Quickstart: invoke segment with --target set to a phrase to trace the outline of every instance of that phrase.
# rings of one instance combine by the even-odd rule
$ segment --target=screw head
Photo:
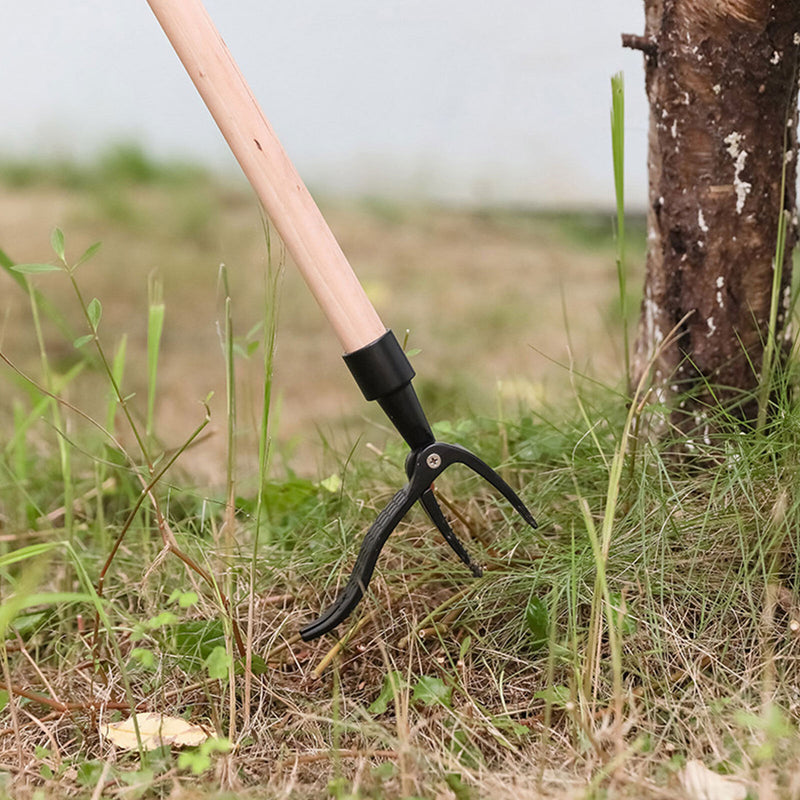
[[[427,466],[432,469],[437,469],[441,466],[442,460],[440,455],[436,453],[432,453],[427,457],[426,462]]]

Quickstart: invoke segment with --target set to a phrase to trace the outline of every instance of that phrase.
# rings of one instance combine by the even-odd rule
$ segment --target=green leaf
[[[28,263],[26,264],[18,264],[11,267],[13,271],[24,274],[36,274],[41,273],[63,271],[61,266],[43,263]]]
[[[65,244],[64,235],[60,228],[56,227],[53,231],[51,237],[51,247],[60,260],[63,262],[65,261]]]
[[[0,557],[0,568],[10,565],[29,558],[33,558],[43,554],[53,549],[56,545],[55,543],[43,543],[31,545],[14,550]]]
[[[53,614],[53,609],[45,609],[43,610],[25,613],[21,613],[14,618],[13,623],[14,631],[24,640],[28,639],[39,630]],[[24,608],[25,604],[21,602],[20,606]]]
[[[377,698],[371,703],[367,710],[371,714],[377,715],[385,713],[389,707],[389,703],[393,701],[396,693],[400,690],[404,683],[402,673],[398,671],[394,671],[386,675],[381,691]]]
[[[453,793],[455,796],[456,800],[472,800],[473,794],[468,785],[463,780],[460,774],[456,773],[448,773],[445,777],[445,781],[448,787]]]
[[[198,747],[185,751],[179,755],[177,765],[179,769],[190,769],[194,775],[200,775],[210,767],[212,762],[211,757],[214,753],[228,753],[232,748],[230,741],[225,738],[209,738]]]
[[[102,307],[100,301],[95,297],[90,302],[87,308],[87,314],[93,330],[96,331],[102,315]]]
[[[168,611],[164,611],[147,621],[147,627],[151,630],[171,625],[177,622],[178,619],[176,615]]]
[[[465,730],[461,729],[453,730],[451,744],[451,750],[463,766],[474,769],[479,766],[480,758],[480,754],[470,743],[469,738]]]
[[[151,650],[144,648],[134,648],[131,652],[131,656],[135,659],[146,669],[151,670],[155,670],[156,666],[155,656]]]
[[[617,592],[611,592],[609,597],[611,606],[611,616],[616,628],[624,635],[630,635],[636,632],[637,626],[635,619],[631,617],[626,608],[623,608],[623,599],[621,593]]]
[[[177,601],[180,608],[189,608],[198,602],[199,598],[196,592],[190,591],[185,592],[177,589],[172,592],[168,600],[168,603],[173,603]]]
[[[4,710],[8,703],[9,697],[8,691],[4,690],[0,690],[0,714]]]
[[[147,768],[143,768],[133,771],[125,771],[120,773],[119,778],[121,781],[131,787],[150,787],[154,781],[155,775],[154,770]]]
[[[33,593],[26,596],[22,608],[29,608],[44,605],[60,605],[69,603],[84,602],[92,602],[93,598],[91,594],[80,592],[54,592],[52,593]]]
[[[511,733],[519,737],[528,737],[531,733],[531,729],[527,726],[519,723],[507,716],[491,716],[491,721],[498,730]]]
[[[95,334],[86,334],[75,339],[73,344],[76,349],[79,349],[84,346],[90,342],[95,338]]]
[[[571,696],[569,688],[563,685],[555,685],[534,693],[534,698],[542,700],[551,705],[558,708],[565,708],[567,704],[571,701]]]
[[[439,678],[431,676],[421,676],[414,687],[412,695],[412,702],[419,702],[427,707],[431,707],[439,705],[446,707],[451,707],[451,702],[452,688],[446,684]]]
[[[183,657],[182,664],[188,670],[200,668],[216,647],[225,647],[224,625],[220,619],[196,619],[183,621],[175,626],[175,651]]]
[[[335,494],[341,490],[342,486],[342,482],[341,477],[336,473],[334,473],[327,478],[320,481],[319,486],[330,493]]]
[[[259,348],[260,344],[259,340],[249,341],[242,340],[233,342],[233,351],[239,356],[245,359],[249,359]]]
[[[185,609],[189,608],[197,603],[199,599],[199,597],[196,592],[190,591],[181,594],[181,595],[178,599],[178,603],[180,607]]]
[[[98,241],[88,247],[81,256],[75,263],[72,268],[73,271],[94,256],[100,248],[102,243]]]
[[[397,767],[394,763],[387,761],[375,766],[371,771],[373,777],[382,782],[390,780],[396,776],[398,771]]]
[[[82,786],[90,788],[96,786],[103,772],[105,765],[104,761],[96,760],[91,760],[80,763],[77,768],[77,781]],[[115,775],[116,771],[112,768],[109,774]]]
[[[227,649],[223,646],[216,646],[211,652],[205,660],[205,663],[210,679],[226,680],[228,678],[231,662]]]
[[[540,597],[532,596],[527,605],[525,612],[525,624],[532,636],[532,645],[536,651],[547,645],[549,637],[549,612],[546,604]]]
[[[330,780],[326,786],[327,795],[336,800],[354,800],[354,797],[350,790],[351,786],[350,781],[343,776],[339,776]]]
[[[147,339],[147,373],[148,377],[147,392],[147,406],[146,429],[149,436],[152,432],[154,421],[154,414],[160,346],[162,337],[165,317],[165,306],[162,300],[162,287],[160,281],[154,278],[150,283],[148,289],[149,297]]]
[[[251,670],[253,675],[262,675],[267,673],[270,669],[266,660],[261,656],[254,653],[251,658]],[[242,664],[244,664],[244,660],[242,660]],[[237,668],[237,674],[239,671]]]

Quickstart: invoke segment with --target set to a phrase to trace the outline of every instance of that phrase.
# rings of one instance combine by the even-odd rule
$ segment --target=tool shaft
[[[151,8],[293,259],[347,354],[369,344],[383,335],[386,330],[320,211],[260,108],[242,74],[200,0],[146,0]]]

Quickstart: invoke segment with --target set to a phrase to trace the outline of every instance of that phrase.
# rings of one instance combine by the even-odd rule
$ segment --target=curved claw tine
[[[462,463],[482,477],[502,494],[522,517],[532,528],[536,529],[538,525],[531,513],[517,494],[501,476],[478,457],[466,449],[458,445],[447,444],[442,446],[447,452],[448,461]]]
[[[481,577],[482,573],[481,567],[473,562],[464,546],[454,533],[439,505],[432,490],[428,489],[421,496],[420,501],[432,522],[442,534],[444,538],[461,560],[471,571],[475,577]]]
[[[389,536],[418,498],[418,493],[410,482],[394,495],[392,499],[377,517],[365,535],[355,564],[347,584],[335,600],[317,619],[301,629],[300,634],[303,641],[309,641],[331,631],[347,618],[360,601],[372,576],[379,554]]]

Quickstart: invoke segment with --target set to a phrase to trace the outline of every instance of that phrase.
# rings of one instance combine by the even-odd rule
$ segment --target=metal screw
[[[432,469],[437,469],[441,466],[442,460],[440,455],[436,453],[432,453],[427,457],[426,462],[427,466]]]

